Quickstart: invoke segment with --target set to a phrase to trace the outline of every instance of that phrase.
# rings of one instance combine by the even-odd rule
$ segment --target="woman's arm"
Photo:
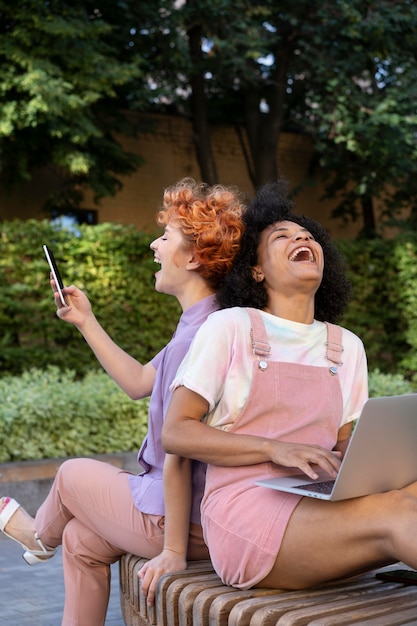
[[[318,476],[310,466],[316,464],[334,477],[340,465],[339,453],[329,451],[319,446],[287,443],[257,436],[235,434],[209,426],[202,421],[208,410],[208,403],[204,398],[185,387],[179,387],[174,392],[167,413],[162,432],[162,443],[166,452],[179,455],[215,465],[230,466],[250,465],[266,462],[272,462],[281,466],[298,468],[315,480]]]
[[[64,307],[61,302],[59,296],[55,290],[55,284],[51,279],[51,285],[54,292],[57,315],[60,319],[72,324],[79,330],[102,366],[111,377],[127,395],[133,399],[138,399],[150,395],[154,384],[155,370],[151,363],[143,365],[120,348],[103,329],[95,317],[90,303],[84,292],[74,286],[65,287],[64,294],[69,306]]]
[[[341,453],[341,458],[343,458],[350,440],[351,435],[353,430],[353,422],[349,422],[340,428],[338,434],[338,440],[333,450],[338,451]]]
[[[167,454],[164,463],[164,485],[165,519],[164,544],[162,552],[156,557],[147,562],[138,573],[142,583],[142,590],[147,599],[148,604],[153,604],[156,586],[159,579],[164,573],[186,569],[187,563],[186,559],[188,547],[189,530],[192,498],[192,463],[189,459]]]

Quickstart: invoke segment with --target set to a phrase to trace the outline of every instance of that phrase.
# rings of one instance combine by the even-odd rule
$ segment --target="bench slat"
[[[313,589],[294,591],[263,589],[239,590],[222,584],[209,561],[189,562],[187,570],[164,575],[157,584],[155,606],[149,608],[141,591],[138,572],[147,560],[126,554],[120,561],[120,594],[123,616],[126,626],[327,626],[357,624],[365,626],[394,626],[417,625],[417,586],[408,586],[395,582],[385,582],[375,578],[376,570],[350,579],[331,583]],[[402,564],[397,564],[384,569],[407,568]]]
[[[305,626],[315,626],[351,624],[365,624],[367,618],[377,615],[385,615],[388,610],[395,613],[398,609],[403,609],[407,599],[412,601],[412,606],[417,600],[417,590],[413,590],[412,596],[404,592],[404,586],[400,589],[398,585],[390,590],[384,590],[385,585],[382,585],[382,589],[374,588],[365,593],[355,592],[351,594],[343,594],[342,599],[338,592],[328,594],[317,592],[316,596],[310,598],[307,607],[298,597],[299,592],[295,592],[292,599],[284,606],[278,600],[265,610],[255,611],[248,626]]]
[[[258,620],[261,620],[262,612],[266,614],[270,611],[272,611],[275,604],[288,610],[294,608],[294,593],[297,593],[297,599],[296,603],[297,607],[306,606],[317,604],[318,598],[318,589],[295,592],[282,591],[280,596],[275,595],[273,599],[269,597],[263,598],[256,598],[240,602],[231,610],[229,617],[228,626],[249,626],[253,615],[257,612]],[[348,593],[352,593],[356,591],[364,592],[368,588],[373,588],[380,583],[373,578],[367,579],[360,578],[337,583],[331,583],[322,590],[320,597],[320,602],[326,602],[332,600],[336,592],[339,592],[339,597],[346,597]]]

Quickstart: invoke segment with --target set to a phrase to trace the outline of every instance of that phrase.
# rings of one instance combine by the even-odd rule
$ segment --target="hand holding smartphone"
[[[64,285],[56,263],[55,259],[51,250],[47,245],[43,245],[43,249],[51,271],[61,302],[64,306],[68,306],[64,298],[62,291],[64,289]]]

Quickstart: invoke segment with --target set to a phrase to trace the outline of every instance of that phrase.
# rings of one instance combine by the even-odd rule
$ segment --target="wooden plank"
[[[360,598],[367,594],[373,595],[378,593],[385,594],[387,591],[382,589],[378,581],[368,581],[375,584],[364,585],[356,584],[346,588],[342,585],[335,586],[312,591],[308,590],[295,592],[288,592],[280,598],[271,598],[271,602],[255,610],[252,615],[248,612],[249,620],[245,622],[250,626],[274,626],[278,621],[284,623],[287,615],[295,610],[305,609],[307,613],[313,613],[313,617],[318,614],[318,607],[328,606],[338,601],[348,603],[354,603],[356,598]],[[231,626],[239,623],[233,614],[233,620],[229,622]],[[391,583],[389,589],[398,588],[397,583]],[[246,623],[243,621],[242,626]]]
[[[147,560],[126,554],[120,561],[120,588],[123,618],[128,626],[325,626],[363,624],[367,626],[393,626],[417,623],[417,587],[405,586],[399,583],[385,582],[375,578],[376,570],[357,577],[332,583],[308,590],[294,591],[259,589],[240,591],[222,584],[209,561],[189,562],[187,570],[163,575],[157,585],[155,607],[149,607],[142,593],[138,573],[140,569]],[[396,564],[385,569],[394,569],[404,564]]]
[[[368,593],[352,596],[339,600],[328,602],[323,605],[317,597],[317,603],[309,607],[287,611],[284,615],[280,609],[275,621],[269,623],[281,626],[302,626],[315,624],[317,626],[325,624],[360,624],[362,620],[366,620],[366,616],[371,617],[376,615],[380,612],[386,612],[385,607],[381,609],[384,604],[388,605],[388,609],[394,615],[396,610],[404,607],[404,603],[409,595],[408,590],[403,589],[394,589],[381,593]],[[347,622],[342,622],[341,617],[346,612],[350,613]],[[414,597],[417,601],[417,592]]]
[[[168,623],[168,616],[169,608],[167,605],[167,597],[170,586],[175,583],[175,587],[176,593],[180,594],[181,590],[191,582],[198,574],[213,574],[214,572],[212,565],[209,561],[196,561],[194,562],[189,562],[187,570],[175,573],[165,574],[158,582],[155,594],[156,616],[156,622],[158,626],[178,626],[178,622]]]
[[[408,598],[404,596],[393,598],[389,598],[387,602],[379,603],[375,605],[374,603],[359,608],[355,606],[351,607],[346,611],[337,613],[337,625],[344,626],[352,625],[383,626],[383,624],[390,626],[402,625],[406,621],[414,618],[413,624],[417,624],[417,597],[414,593],[414,598]],[[334,626],[335,622],[335,616],[321,617],[308,622],[309,626]]]
[[[223,585],[211,590],[205,590],[198,594],[194,602],[193,609],[193,619],[192,624],[204,626],[227,626],[228,622],[228,617],[232,606],[241,600],[251,598],[263,596],[273,596],[277,594],[276,590],[266,589],[252,589],[245,591]]]
[[[331,583],[323,587],[298,591],[288,591],[284,590],[277,592],[271,597],[263,597],[253,598],[239,602],[231,609],[228,621],[228,626],[249,626],[253,615],[257,612],[259,623],[263,625],[262,618],[267,625],[267,614],[269,610],[277,605],[285,609],[286,607],[293,608],[295,602],[297,606],[308,606],[317,603],[319,594],[320,602],[324,602],[333,598],[337,592],[341,598],[350,593],[356,592],[361,593],[369,588],[373,589],[381,584],[376,580],[373,577],[368,579],[358,578],[336,583]]]
[[[199,626],[208,626],[209,622],[209,614],[210,608],[214,600],[220,596],[223,597],[231,593],[236,592],[234,588],[220,584],[220,585],[211,589],[201,591],[196,597],[193,604],[192,615],[192,624],[199,624]]]
[[[196,574],[184,584],[184,580],[180,579],[172,583],[167,591],[166,597],[167,617],[167,623],[170,625],[180,625],[183,618],[179,615],[189,612],[189,619],[191,620],[193,601],[189,599],[188,595],[195,591],[196,589],[200,591],[214,586],[218,586],[221,582],[215,573],[208,573]]]

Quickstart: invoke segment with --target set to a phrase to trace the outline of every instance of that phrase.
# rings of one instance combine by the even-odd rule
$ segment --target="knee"
[[[390,537],[392,541],[396,541],[399,533],[403,533],[411,524],[414,529],[417,523],[417,498],[409,492],[402,490],[393,490],[379,495],[384,505],[380,510],[380,520],[383,521],[386,536]]]
[[[88,560],[91,555],[90,547],[93,542],[94,534],[76,518],[73,518],[65,525],[62,536],[62,545],[63,551],[67,557],[71,555],[78,560],[82,560],[85,556]]]
[[[74,517],[65,525],[62,536],[62,546],[65,551],[69,553],[76,552],[79,541],[79,535],[77,531],[78,524],[76,519]]]
[[[417,498],[410,493],[404,490],[393,490],[385,493],[386,497],[389,510],[396,514],[404,512],[415,513],[417,512]]]
[[[65,491],[70,490],[72,484],[78,485],[81,480],[85,480],[88,475],[89,477],[90,469],[88,465],[90,459],[78,458],[73,459],[69,459],[63,462],[58,468],[55,480],[59,487],[63,487]]]
[[[59,480],[65,479],[65,477],[72,475],[77,468],[79,463],[80,459],[68,459],[61,464],[58,468],[56,476],[56,479]]]

